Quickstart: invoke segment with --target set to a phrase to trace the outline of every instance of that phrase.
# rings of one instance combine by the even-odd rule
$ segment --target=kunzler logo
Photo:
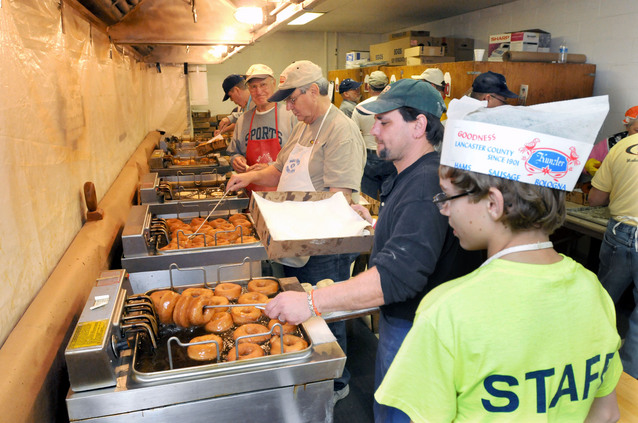
[[[522,159],[525,163],[525,169],[528,173],[528,176],[539,174],[547,175],[557,182],[569,172],[573,170],[573,166],[580,164],[579,157],[574,147],[570,147],[570,153],[568,154],[556,149],[550,148],[535,148],[540,141],[537,137],[518,151],[523,153]]]

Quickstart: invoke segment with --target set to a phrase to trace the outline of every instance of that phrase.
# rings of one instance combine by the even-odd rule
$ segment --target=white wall
[[[207,67],[209,97],[209,108],[212,114],[221,114],[230,112],[235,106],[230,100],[222,102],[224,94],[221,85],[224,78],[232,73],[243,74],[252,64],[261,63],[270,66],[273,70],[277,80],[280,73],[292,62],[298,60],[310,60],[322,67],[327,77],[327,71],[345,67],[345,53],[354,50],[368,50],[370,44],[382,42],[387,38],[378,34],[347,34],[316,32],[278,32],[258,41],[255,45],[246,47],[240,52],[234,55],[223,63]]]
[[[557,52],[560,44],[564,41],[568,47],[570,53],[587,54],[587,62],[597,66],[594,90],[594,95],[610,95],[610,110],[600,135],[609,136],[623,129],[622,120],[624,113],[628,108],[638,104],[638,84],[636,78],[638,71],[638,3],[634,0],[522,0],[502,5],[411,28],[429,30],[433,36],[474,37],[477,48],[487,48],[489,34],[528,29],[538,28],[552,33],[551,51]]]

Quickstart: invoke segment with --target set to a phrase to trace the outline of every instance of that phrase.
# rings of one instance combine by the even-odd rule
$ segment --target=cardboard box
[[[439,63],[454,62],[456,58],[448,56],[421,56],[417,57],[407,57],[405,65],[410,66],[423,65],[428,64]]]
[[[404,31],[400,32],[394,33],[389,36],[389,40],[393,40],[403,38],[405,38],[426,37],[430,35],[430,31]]]
[[[529,30],[509,33],[490,35],[489,39],[488,54],[488,61],[501,61],[505,52],[510,51],[549,52],[551,40],[551,34],[541,30]]]
[[[418,46],[416,47],[406,48],[404,51],[404,57],[432,56],[443,56],[444,52],[443,47],[439,46]]]
[[[370,60],[375,61],[385,61],[392,65],[405,65],[406,61],[404,54],[405,49],[421,45],[428,46],[440,46],[440,38],[428,37],[418,37],[416,38],[402,38],[382,43],[370,45]]]
[[[445,38],[441,40],[444,40],[447,45],[444,55],[454,57],[456,61],[474,61],[474,39],[470,38]]]
[[[370,52],[368,51],[352,51],[347,53],[346,54],[346,62],[351,62],[365,60],[369,60],[370,58]]]
[[[374,235],[373,227],[368,227],[370,235],[351,237],[317,239],[276,241],[271,238],[268,224],[261,213],[255,201],[252,197],[249,206],[249,211],[254,222],[255,229],[270,259],[286,257],[324,255],[346,253],[367,252],[371,251]],[[286,201],[319,201],[330,197],[336,193],[330,192],[258,192],[262,197],[271,201],[281,202]]]

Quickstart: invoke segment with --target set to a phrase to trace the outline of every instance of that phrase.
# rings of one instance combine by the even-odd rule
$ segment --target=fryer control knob
[[[115,335],[112,335],[111,343],[115,356],[119,358],[120,354],[123,350],[130,349],[130,346],[127,338],[120,338]]]

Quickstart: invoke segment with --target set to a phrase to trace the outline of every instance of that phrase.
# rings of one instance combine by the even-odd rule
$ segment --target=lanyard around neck
[[[552,248],[554,244],[550,241],[546,241],[548,242],[543,242],[527,244],[519,245],[507,248],[500,251],[488,258],[481,266],[482,267],[499,258],[512,253],[526,251],[532,251],[536,250]]]

